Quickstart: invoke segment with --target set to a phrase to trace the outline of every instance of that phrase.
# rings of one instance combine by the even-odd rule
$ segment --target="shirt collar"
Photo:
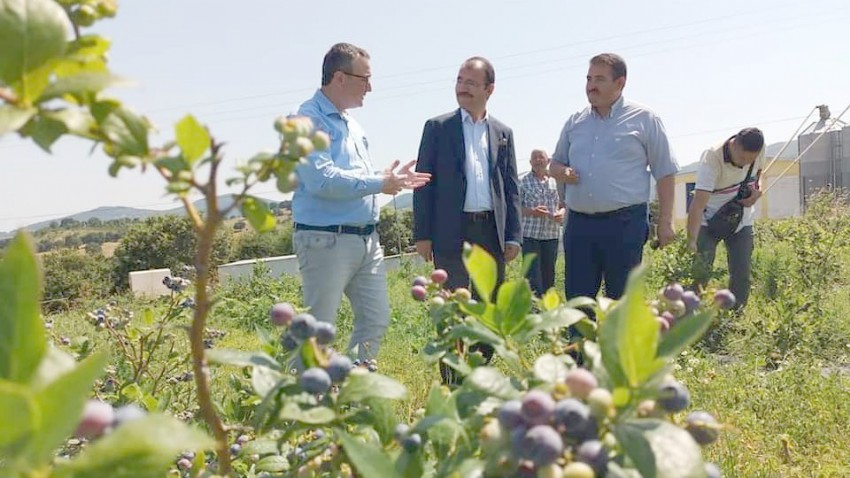
[[[622,109],[624,104],[624,98],[622,92],[618,99],[612,104],[608,114],[605,118],[610,118],[612,117]],[[595,108],[591,107],[592,114],[602,119],[602,116],[598,114]]]
[[[462,122],[467,122],[467,121],[474,124],[475,123],[472,119],[471,115],[464,109],[460,108],[462,118]],[[488,121],[489,117],[489,113],[485,111],[485,114],[483,118],[480,122],[484,122],[485,123]]]
[[[340,112],[337,108],[319,88],[314,95],[313,99],[318,106],[320,112],[326,116],[330,116],[335,114],[341,118],[345,118],[345,114]]]

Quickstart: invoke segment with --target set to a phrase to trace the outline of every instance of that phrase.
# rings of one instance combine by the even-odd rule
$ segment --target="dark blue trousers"
[[[641,263],[644,244],[648,237],[649,228],[646,204],[639,204],[610,212],[598,214],[585,214],[570,210],[564,233],[565,267],[565,293],[568,298],[583,296],[596,298],[603,280],[605,284],[605,296],[617,300],[623,295],[629,272]]]

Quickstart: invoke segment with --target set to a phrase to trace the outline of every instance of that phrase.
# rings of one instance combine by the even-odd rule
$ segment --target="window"
[[[686,206],[686,212],[689,211],[691,203],[692,202],[695,188],[695,182],[688,182],[685,186],[685,190],[686,196],[685,200]]]

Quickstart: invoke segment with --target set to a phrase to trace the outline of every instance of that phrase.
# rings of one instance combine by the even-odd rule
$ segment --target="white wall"
[[[134,271],[129,273],[129,281],[130,287],[134,295],[143,297],[154,298],[164,295],[169,295],[171,292],[162,282],[165,277],[171,275],[170,269],[160,269],[140,271]]]
[[[222,265],[218,267],[219,279],[222,284],[234,279],[242,279],[250,277],[256,263],[260,262],[268,268],[272,277],[277,278],[283,275],[296,276],[300,276],[297,259],[295,255],[273,257],[240,261]],[[419,254],[405,254],[385,257],[384,261],[387,271],[391,271],[397,269],[406,263],[411,263],[414,265],[419,265],[424,263]]]

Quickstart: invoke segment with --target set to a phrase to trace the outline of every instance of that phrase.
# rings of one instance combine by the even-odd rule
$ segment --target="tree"
[[[292,241],[292,226],[291,222],[287,222],[280,225],[273,231],[265,233],[260,233],[253,231],[241,234],[236,241],[233,247],[232,261],[289,255],[294,253]]]
[[[96,217],[92,217],[94,218],[91,218],[86,221],[86,225],[90,227],[99,227],[102,225],[102,221],[98,218]]]
[[[190,218],[171,215],[151,217],[130,228],[114,252],[115,265],[114,274],[114,281],[117,289],[125,289],[128,285],[128,275],[131,271],[166,268],[176,271],[183,265],[194,264],[194,253],[197,242]],[[216,236],[213,247],[212,260],[213,267],[219,265],[229,256],[230,236],[222,230]]]
[[[408,248],[413,245],[413,215],[411,210],[397,210],[389,208],[383,208],[380,213],[380,220],[378,226],[378,231],[381,243],[385,251],[385,255],[394,255],[406,252]]]
[[[46,310],[51,311],[65,310],[85,300],[107,297],[112,290],[111,274],[111,266],[109,260],[98,254],[86,254],[70,249],[61,249],[43,256],[44,286],[44,306]]]

